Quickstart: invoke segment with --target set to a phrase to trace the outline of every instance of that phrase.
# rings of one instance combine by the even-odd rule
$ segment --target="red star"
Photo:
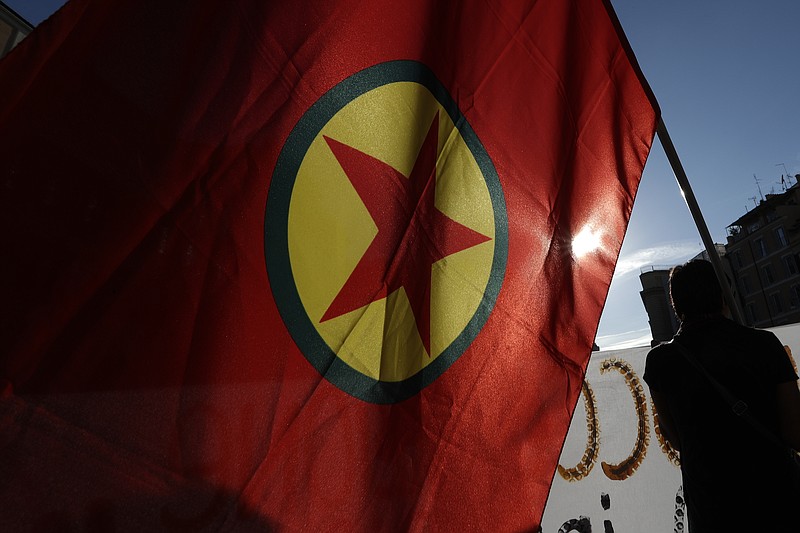
[[[354,187],[378,228],[378,232],[322,318],[326,321],[362,307],[387,296],[402,287],[407,295],[423,345],[430,355],[430,320],[431,276],[433,264],[446,257],[491,239],[453,220],[434,206],[438,136],[438,112],[433,120],[408,178],[384,162],[326,136],[325,140]]]

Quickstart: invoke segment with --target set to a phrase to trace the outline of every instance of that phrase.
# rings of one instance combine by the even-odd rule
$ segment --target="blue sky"
[[[752,197],[758,197],[757,175],[762,193],[779,192],[781,173],[800,174],[800,75],[796,64],[800,53],[800,2],[793,0],[773,0],[758,2],[751,0],[611,0],[644,73],[661,105],[662,115],[679,154],[714,240],[724,244],[727,226],[755,205]],[[647,164],[600,325],[597,342],[603,349],[627,344],[649,344],[648,319],[640,298],[639,269],[652,265],[670,266],[691,258],[702,249],[701,240],[683,200],[660,145],[656,142]],[[6,4],[36,25],[63,4],[63,0],[5,0]]]
[[[35,26],[48,17],[55,11],[65,3],[65,0],[3,0],[4,3],[29,22]]]

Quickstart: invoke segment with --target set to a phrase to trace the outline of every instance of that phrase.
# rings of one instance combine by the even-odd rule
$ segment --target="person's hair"
[[[712,315],[721,312],[723,307],[722,291],[717,276],[711,263],[705,260],[692,260],[680,266],[675,267],[671,270],[669,282],[670,286],[670,296],[673,308],[678,317],[691,318],[707,315]]]

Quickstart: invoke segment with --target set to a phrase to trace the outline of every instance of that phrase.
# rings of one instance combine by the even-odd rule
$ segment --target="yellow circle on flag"
[[[417,393],[448,369],[476,338],[493,308],[504,276],[507,253],[507,223],[504,198],[494,166],[477,137],[443,86],[424,65],[409,60],[376,65],[347,78],[310,107],[289,135],[276,164],[269,193],[265,221],[265,249],[271,289],[285,323],[301,352],[323,376],[341,389],[367,401],[389,404]]]
[[[437,157],[435,172],[435,206],[448,217],[491,239],[495,232],[493,211],[488,189],[476,161],[453,123],[427,88],[413,82],[398,82],[379,87],[360,96],[339,111],[314,139],[299,169],[290,204],[288,230],[290,263],[301,301],[321,336],[343,361],[356,370],[377,380],[400,381],[416,373],[434,360],[461,332],[474,314],[483,297],[492,266],[493,246],[490,240],[436,261],[431,272],[430,317],[430,355],[423,345],[405,291],[401,288],[360,308],[330,320],[322,321],[324,313],[343,286],[376,235],[378,228],[324,138],[329,137],[385,162],[407,178],[410,174],[427,131],[435,115],[439,117]]]

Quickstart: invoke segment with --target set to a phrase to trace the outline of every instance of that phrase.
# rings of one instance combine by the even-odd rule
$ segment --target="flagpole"
[[[678,155],[665,126],[663,119],[659,118],[657,128],[657,135],[671,165],[680,189],[700,234],[701,238],[721,286],[724,298],[730,310],[733,319],[740,324],[744,324],[739,306],[734,297],[723,268],[721,260],[713,241]]]

